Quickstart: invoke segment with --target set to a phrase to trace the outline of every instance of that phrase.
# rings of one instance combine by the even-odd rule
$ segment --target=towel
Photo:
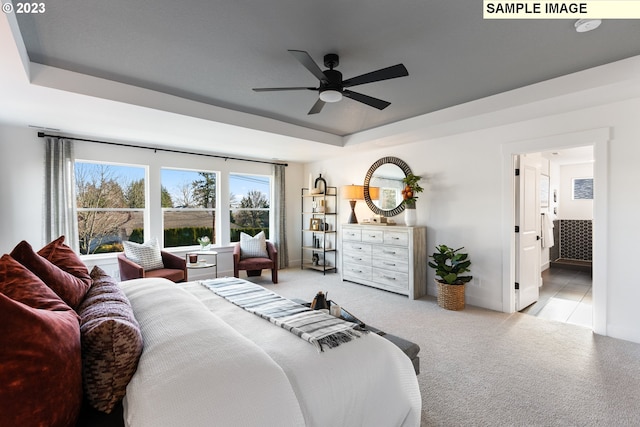
[[[554,225],[550,214],[542,213],[542,248],[549,248],[554,246],[554,238],[553,231]]]

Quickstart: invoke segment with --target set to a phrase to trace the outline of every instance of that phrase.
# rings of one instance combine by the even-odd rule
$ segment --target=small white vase
[[[408,226],[415,226],[417,222],[417,216],[416,209],[405,208],[404,213],[404,217],[405,225]]]

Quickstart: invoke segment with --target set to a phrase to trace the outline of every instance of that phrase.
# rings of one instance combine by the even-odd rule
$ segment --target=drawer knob
[[[386,276],[382,276],[386,279],[391,280],[396,280],[396,278],[394,277]]]

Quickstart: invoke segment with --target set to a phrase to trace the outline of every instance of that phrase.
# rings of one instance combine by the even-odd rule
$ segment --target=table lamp
[[[355,185],[342,186],[342,195],[344,199],[348,199],[350,203],[351,209],[351,213],[349,217],[348,224],[357,224],[358,222],[355,212],[355,205],[358,200],[364,200],[364,187],[361,185]]]
[[[380,188],[378,187],[371,187],[370,185],[369,190],[369,195],[371,200],[378,200],[380,196]]]

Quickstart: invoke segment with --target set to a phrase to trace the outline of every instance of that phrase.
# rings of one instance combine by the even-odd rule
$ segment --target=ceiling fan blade
[[[352,99],[360,102],[375,108],[382,110],[390,105],[391,103],[386,101],[356,92],[349,90],[344,90],[343,95]]]
[[[319,80],[326,83],[327,79],[323,72],[311,57],[306,51],[292,50],[288,50],[292,55]]]
[[[310,87],[281,87],[277,88],[253,88],[252,90],[257,92],[274,91],[279,91],[300,90],[318,90],[318,88]]]
[[[315,114],[319,113],[321,111],[325,104],[325,102],[318,98],[318,99],[314,105],[312,107],[308,113],[308,115]]]
[[[397,64],[397,65],[389,67],[368,73],[348,79],[342,82],[344,87],[350,87],[363,84],[401,77],[409,75],[407,70],[403,64]]]

